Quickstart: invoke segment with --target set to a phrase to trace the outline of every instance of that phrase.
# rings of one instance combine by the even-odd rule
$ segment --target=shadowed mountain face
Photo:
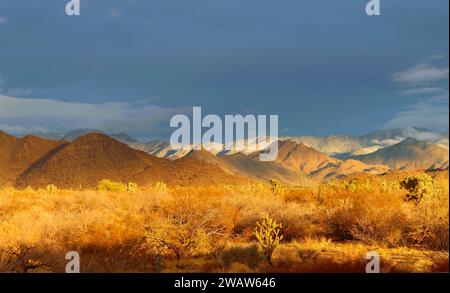
[[[72,143],[48,141],[37,138],[28,138],[18,139],[8,136],[2,139],[2,145],[8,146],[8,153],[19,154],[24,158],[21,164],[9,164],[15,168],[2,170],[3,178],[9,178],[8,183],[19,188],[32,187],[44,187],[51,183],[63,188],[94,188],[101,179],[109,179],[121,182],[135,182],[141,185],[147,185],[158,181],[162,181],[170,185],[175,184],[193,184],[236,183],[246,182],[246,178],[239,178],[228,174],[218,167],[210,164],[189,158],[184,159],[174,162],[152,156],[144,152],[135,150],[118,141],[100,133],[93,133],[81,137]],[[1,162],[10,162],[15,156],[10,156],[6,158],[1,157]],[[34,156],[25,156],[24,150],[29,150]],[[36,147],[33,142],[40,142]]]
[[[192,158],[193,158],[216,165],[230,174],[248,177],[258,179],[262,179],[267,181],[272,179],[276,179],[282,182],[290,184],[299,184],[300,175],[299,172],[285,167],[275,162],[262,162],[255,158],[239,153],[227,156],[217,156],[205,150],[199,151],[192,151],[186,156]]]
[[[56,141],[46,140],[33,136],[26,136],[22,138],[17,138],[0,131],[0,186],[13,186],[17,177],[28,169],[34,163],[41,158],[66,145],[67,143],[63,141]]]
[[[352,158],[368,164],[382,164],[394,169],[439,169],[448,167],[449,153],[447,149],[411,138],[408,138],[395,145],[381,149],[373,153],[359,156],[353,156]]]
[[[42,158],[28,170],[19,177],[16,183],[18,187],[35,186],[45,186],[49,184],[53,184],[63,187],[71,187],[79,185],[84,186],[93,186],[100,180],[105,178],[119,181],[126,180],[130,180],[132,176],[137,170],[141,170],[151,163],[150,157],[140,152],[132,150],[127,146],[113,139],[101,134],[89,134],[74,141],[53,154]]]

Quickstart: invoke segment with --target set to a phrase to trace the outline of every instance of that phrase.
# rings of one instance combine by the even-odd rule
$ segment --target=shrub
[[[47,185],[46,190],[46,191],[50,193],[54,193],[58,192],[58,188],[55,185],[51,184],[49,185]]]
[[[29,186],[25,188],[24,191],[24,192],[32,194],[36,194],[37,193],[35,189]]]
[[[159,191],[167,192],[169,190],[167,186],[164,182],[160,181],[153,183],[153,188]]]
[[[257,222],[257,226],[255,229],[255,235],[258,240],[262,250],[264,256],[269,264],[272,264],[272,258],[273,252],[283,238],[283,234],[282,236],[281,233],[282,224],[278,224],[275,220],[271,219],[267,214],[261,223]]]
[[[310,189],[300,188],[291,188],[284,191],[284,198],[287,203],[292,202],[298,203],[301,204],[307,204],[308,202],[312,202],[315,200],[315,196],[314,191]]]
[[[137,183],[129,182],[127,185],[127,192],[130,193],[135,193],[140,191],[139,187],[138,187]]]
[[[402,208],[403,201],[397,197],[385,197],[374,192],[369,196],[366,193],[359,193],[347,194],[343,198],[339,198],[329,201],[323,211],[324,215],[324,222],[328,236],[340,241],[358,240],[368,244],[384,244],[390,246],[395,246],[400,244],[404,241],[402,233],[407,225],[407,218]]]
[[[111,192],[126,193],[127,191],[127,187],[125,184],[117,182],[112,181],[107,179],[102,179],[98,184],[98,188],[96,188],[100,191],[106,191]]]
[[[244,264],[250,268],[253,269],[257,268],[262,261],[264,261],[258,251],[258,246],[254,244],[252,245],[240,245],[232,246],[226,249],[220,254],[220,258],[224,266],[228,267],[232,266],[237,263]]]
[[[162,203],[160,210],[155,216],[151,223],[145,226],[145,236],[148,246],[153,253],[165,255],[174,255],[178,260],[182,257],[188,256],[205,254],[218,249],[218,245],[225,240],[231,229],[231,225],[226,214],[226,208],[219,203],[209,201],[208,199],[202,200],[192,195],[183,195],[171,198]]]
[[[273,195],[277,196],[282,194],[283,192],[283,187],[280,181],[275,179],[272,179],[270,180],[271,188]]]
[[[429,200],[424,201],[418,206],[414,206],[410,209],[409,222],[407,227],[407,233],[406,238],[408,242],[414,245],[418,245],[435,250],[439,250],[448,251],[449,247],[449,225],[448,192],[445,196],[441,195]]]
[[[406,196],[406,201],[413,202],[417,205],[421,202],[424,196],[431,195],[434,189],[434,185],[433,180],[430,176],[426,174],[421,174],[423,175],[409,177],[400,182],[400,187],[408,191],[408,193]]]
[[[4,249],[0,248],[0,272],[24,273],[44,267],[50,266],[42,261],[42,256],[36,248],[28,246],[22,243],[18,244],[18,245]]]
[[[412,243],[426,247],[434,250],[449,251],[449,224],[448,219],[436,218],[425,222],[419,221],[416,222],[411,226],[411,230],[408,234],[408,240]]]

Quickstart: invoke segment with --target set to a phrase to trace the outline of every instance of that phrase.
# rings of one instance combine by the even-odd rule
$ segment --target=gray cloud
[[[424,87],[420,88],[413,88],[402,91],[402,94],[405,95],[426,95],[442,93],[444,90],[443,88],[437,87]]]
[[[65,131],[76,128],[93,128],[107,132],[127,132],[139,136],[143,136],[155,133],[169,125],[169,121],[172,116],[179,113],[187,113],[186,109],[165,108],[153,105],[146,102],[129,103],[111,102],[99,104],[82,103],[74,102],[66,102],[49,99],[30,99],[5,96],[0,95],[0,128],[16,133],[21,134],[39,131],[39,132],[52,131]]]
[[[422,63],[407,70],[393,74],[390,79],[395,82],[404,84],[408,87],[401,92],[402,95],[413,96],[421,96],[420,101],[405,107],[385,124],[385,128],[400,128],[417,126],[440,131],[448,131],[449,125],[449,93],[448,86],[443,85],[442,81],[449,79],[449,67],[432,65],[431,63]],[[429,60],[437,60],[445,58],[441,55],[433,55],[427,58]]]
[[[433,65],[427,63],[423,63],[411,68],[404,71],[393,74],[391,78],[394,82],[414,84],[428,83],[443,80],[449,78],[449,67],[437,67]]]
[[[1,16],[0,17],[0,24],[2,24],[6,23],[9,19],[5,17]]]
[[[433,130],[444,131],[448,131],[449,127],[449,92],[448,92],[429,98],[424,101],[416,103],[406,107],[393,118],[384,125],[385,128],[400,128],[416,126],[424,127]]]

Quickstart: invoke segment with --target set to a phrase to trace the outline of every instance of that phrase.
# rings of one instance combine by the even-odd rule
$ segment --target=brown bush
[[[254,269],[258,267],[264,260],[264,256],[261,255],[258,250],[258,247],[255,243],[250,245],[238,245],[227,248],[221,253],[220,258],[222,262],[226,267],[230,267],[233,264],[237,263],[244,264],[250,268]]]
[[[149,224],[145,225],[145,235],[149,249],[157,254],[170,255],[174,255],[178,260],[182,257],[195,255],[208,254],[209,252],[218,250],[230,234],[232,226],[227,210],[219,201],[209,198],[200,198],[195,195],[183,193],[180,195],[174,195],[163,202],[159,211],[154,214]]]

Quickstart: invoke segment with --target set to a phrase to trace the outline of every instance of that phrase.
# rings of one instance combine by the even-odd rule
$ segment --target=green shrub
[[[98,185],[97,189],[100,191],[106,191],[113,192],[126,193],[127,191],[127,187],[125,184],[117,182],[112,181],[107,179],[102,179],[98,184]]]

